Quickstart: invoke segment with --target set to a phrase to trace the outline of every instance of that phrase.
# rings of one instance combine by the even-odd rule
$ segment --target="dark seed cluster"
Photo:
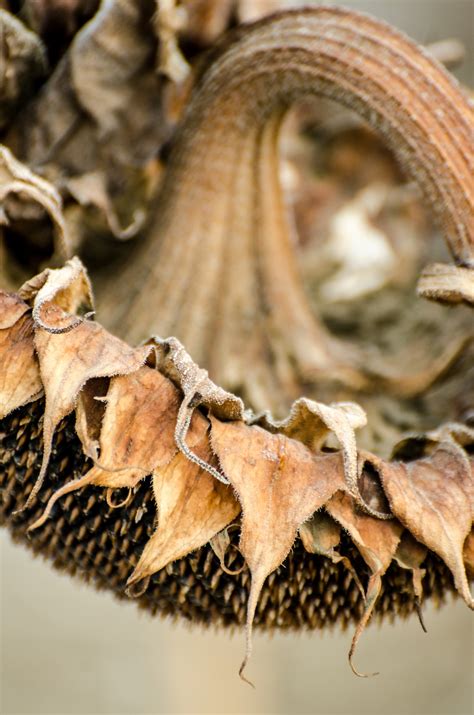
[[[101,589],[111,589],[118,598],[127,599],[125,584],[156,524],[156,510],[149,478],[144,479],[135,489],[129,502],[122,507],[112,508],[107,504],[105,489],[88,487],[68,495],[57,503],[50,518],[43,527],[27,535],[27,527],[40,516],[52,493],[64,483],[85,473],[91,466],[74,431],[74,416],[67,417],[57,429],[46,481],[33,507],[19,514],[13,515],[26,501],[39,471],[42,454],[42,427],[43,401],[38,401],[14,412],[0,423],[0,524],[7,526],[14,538],[51,561],[56,568],[83,579]],[[363,611],[362,597],[350,573],[340,564],[333,564],[329,559],[307,553],[298,538],[294,547],[283,565],[269,576],[263,588],[256,613],[255,626],[270,629],[315,629],[339,624],[343,628],[358,621]],[[224,570],[209,544],[187,556],[169,565],[153,576],[147,591],[135,599],[139,606],[155,614],[181,618],[204,625],[237,626],[245,624],[250,578],[248,568],[236,575],[228,575]],[[383,617],[408,616],[416,607],[410,572],[392,563],[384,578],[383,590],[376,607],[376,614]],[[425,597],[440,603],[448,592],[456,593],[450,571],[436,555],[430,553],[425,562],[426,573],[423,583]],[[347,535],[343,534],[339,551],[349,557],[364,583],[369,575],[366,566]],[[237,548],[230,547],[225,555],[227,568],[238,571],[243,560]],[[238,547],[238,529],[231,529],[232,546]],[[114,502],[121,502],[119,494]]]

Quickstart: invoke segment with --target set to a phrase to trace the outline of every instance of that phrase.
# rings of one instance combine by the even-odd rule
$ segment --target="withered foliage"
[[[422,625],[422,599],[455,591],[474,609],[469,580],[474,577],[474,431],[472,426],[472,322],[454,320],[448,343],[419,370],[411,348],[391,363],[335,338],[314,315],[297,275],[278,177],[277,142],[282,119],[278,56],[268,52],[254,79],[255,58],[271,43],[286,56],[286,35],[293,39],[297,66],[301,41],[305,53],[327,48],[314,94],[333,93],[376,123],[402,161],[417,146],[408,164],[445,225],[456,264],[431,263],[422,271],[417,294],[444,303],[473,304],[472,183],[464,170],[468,103],[458,86],[416,46],[372,19],[337,10],[304,11],[305,37],[299,30],[299,14],[284,14],[219,42],[198,70],[194,59],[232,23],[251,20],[284,7],[287,0],[185,0],[45,3],[26,0],[21,20],[0,9],[8,80],[1,89],[0,204],[5,241],[0,249],[0,298],[0,521],[59,566],[163,614],[180,614],[196,622],[246,626],[246,647],[241,676],[252,651],[252,628],[312,628],[357,623],[349,654],[351,668],[357,643],[372,615],[406,615],[416,609]],[[333,275],[323,275],[322,301],[350,300],[393,284],[398,248],[404,270],[416,274],[413,248],[387,238],[372,217],[391,201],[407,201],[375,181],[344,204],[335,179],[319,185],[303,173],[296,180],[296,218],[309,258],[319,239],[306,203],[331,204],[337,218],[317,217],[330,236],[325,260],[338,266]],[[134,347],[95,321],[91,281],[76,251],[98,267],[144,230],[147,237],[117,282],[115,264],[97,279],[105,321],[133,339],[148,337],[158,321],[187,341],[153,336]],[[372,427],[391,446],[420,413],[436,405],[428,423],[442,426],[406,437],[395,446],[390,460],[360,448],[359,434]],[[444,403],[422,397],[455,364],[456,380]],[[305,387],[319,399],[298,398],[282,420],[244,405],[286,407]],[[307,95],[306,63],[284,78],[294,95]],[[346,248],[354,225],[371,245],[365,256]],[[423,91],[450,108],[437,114],[422,112]],[[354,174],[351,152],[332,172]],[[355,54],[340,66],[339,42]],[[196,81],[181,129],[173,131]],[[20,285],[20,277],[45,264],[51,265]],[[298,161],[287,158],[288,187]],[[177,145],[166,170],[167,140]],[[444,421],[436,419],[446,403],[453,403]],[[231,93],[235,65],[242,74]],[[56,27],[62,27],[61,40],[51,41]],[[150,208],[160,186],[158,210]],[[405,154],[396,140],[407,137]]]
[[[45,504],[43,514],[27,527],[34,533],[46,524],[56,501],[89,485],[105,488],[109,508],[124,508],[134,488],[151,473],[157,515],[156,528],[128,576],[127,591],[133,597],[145,592],[151,576],[210,542],[222,561],[230,545],[228,527],[235,523],[240,529],[238,548],[251,575],[246,621],[247,647],[241,674],[251,653],[253,622],[264,583],[287,559],[298,538],[308,552],[341,564],[363,595],[363,607],[350,652],[351,665],[354,648],[379,599],[385,574],[393,561],[412,574],[412,590],[420,608],[423,597],[423,564],[430,550],[440,557],[453,574],[455,588],[473,609],[466,568],[471,568],[471,529],[474,511],[474,461],[470,455],[474,441],[474,431],[466,426],[450,424],[430,434],[412,437],[398,448],[403,461],[386,462],[369,453],[357,451],[353,431],[365,423],[365,415],[355,403],[326,405],[299,400],[286,420],[275,422],[269,414],[257,416],[208,380],[177,341],[159,341],[133,349],[110,334],[83,312],[92,307],[90,283],[77,257],[59,269],[46,271],[24,285],[18,294],[1,293],[2,327],[0,333],[2,374],[0,401],[2,418],[44,393],[43,458],[26,504],[20,505],[20,513],[33,504],[47,472],[54,432],[61,419],[75,411],[77,432],[83,451],[94,463],[83,475],[64,482]],[[342,526],[368,568],[368,582],[348,555],[339,553]],[[341,442],[341,450],[327,450],[327,439],[332,432]],[[183,404],[186,408],[184,443],[180,443],[180,414]],[[130,491],[125,501],[115,497],[112,490],[127,487]]]

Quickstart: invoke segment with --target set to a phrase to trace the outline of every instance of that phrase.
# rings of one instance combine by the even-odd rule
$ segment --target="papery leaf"
[[[153,476],[153,488],[157,506],[158,522],[157,530],[146,545],[137,566],[127,582],[129,587],[150,576],[171,562],[182,557],[206,543],[227,525],[234,520],[240,511],[240,506],[231,489],[215,479],[206,471],[187,459],[182,453],[178,453],[167,466],[156,469]],[[209,444],[207,434],[207,422],[202,418],[199,425],[200,440],[195,449],[200,459],[206,462],[218,466]]]
[[[3,131],[17,109],[28,97],[35,88],[36,83],[44,75],[47,68],[47,61],[45,49],[39,37],[25,26],[17,17],[3,9],[0,9],[0,30],[2,41],[0,48],[0,65],[2,69],[2,81],[0,89],[0,129]]]
[[[112,489],[121,488],[132,488],[156,467],[166,465],[177,452],[174,437],[174,429],[180,401],[178,391],[169,380],[155,370],[145,366],[132,373],[111,378],[106,396],[100,396],[99,404],[94,411],[93,397],[82,389],[78,404],[82,405],[75,419],[81,421],[80,436],[86,452],[96,463],[85,475],[65,484],[52,495],[42,516],[30,526],[30,530],[37,528],[45,522],[57,500],[66,494],[91,484]],[[194,444],[206,423],[205,418],[196,413],[190,432],[190,443]],[[99,430],[93,421],[97,422],[96,410],[102,415]],[[94,383],[98,387],[97,380],[91,380],[88,384]],[[103,413],[99,406],[105,406]]]
[[[226,573],[230,575],[237,575],[242,572],[245,567],[245,563],[239,568],[235,570],[229,569],[225,563],[225,556],[230,547],[233,547],[240,553],[239,549],[232,543],[229,533],[231,527],[240,528],[238,524],[231,524],[231,525],[223,529],[210,539],[209,543],[213,551],[219,560],[221,569]]]
[[[472,267],[466,267],[454,265],[437,263],[426,266],[421,273],[417,287],[417,291],[418,295],[431,300],[453,303],[458,303],[464,301],[468,304],[474,305],[474,271]]]
[[[333,563],[337,563],[341,562],[351,574],[364,599],[365,599],[365,593],[358,575],[349,558],[342,555],[336,551],[336,547],[340,544],[340,527],[328,514],[323,511],[319,511],[314,514],[311,519],[302,524],[299,530],[299,535],[307,552],[323,556],[330,559]]]
[[[147,347],[132,348],[125,343],[111,335],[99,325],[88,320],[81,319],[71,330],[56,332],[54,326],[71,323],[71,316],[52,303],[47,301],[47,321],[53,330],[36,329],[35,344],[40,364],[40,372],[46,396],[43,431],[44,443],[43,461],[39,475],[27,502],[28,507],[41,487],[49,460],[54,430],[61,419],[71,412],[80,391],[89,379],[129,374],[140,368],[144,363],[151,349]],[[47,294],[48,283],[44,284],[37,296],[43,291]]]
[[[93,309],[93,301],[92,288],[84,266],[78,258],[74,257],[68,261],[59,269],[46,269],[40,274],[24,284],[18,294],[33,304],[33,317],[36,324],[49,332],[54,333],[68,332],[80,324],[83,320],[75,313]]]
[[[28,197],[42,206],[51,218],[55,230],[56,244],[56,253],[63,259],[70,255],[70,247],[63,218],[61,197],[52,184],[31,171],[27,166],[16,159],[7,147],[0,145],[0,205],[9,194],[20,194]],[[8,222],[8,218],[3,211],[0,222]]]
[[[364,411],[357,403],[348,402],[334,403],[327,405],[304,398],[300,398],[293,404],[289,416],[282,421],[274,420],[268,411],[251,419],[249,424],[258,424],[270,432],[284,434],[289,437],[297,439],[315,451],[320,451],[331,433],[336,436],[341,445],[344,461],[344,471],[348,490],[363,508],[374,516],[385,519],[389,514],[376,510],[364,500],[359,488],[359,472],[355,430],[366,425],[367,419]]]
[[[464,463],[460,461],[457,455],[440,448],[432,456],[412,462],[388,464],[381,472],[382,483],[394,514],[418,541],[442,558],[453,574],[455,586],[470,608],[474,608],[474,600],[470,592],[463,561],[463,551],[464,543],[471,530],[474,512],[474,460],[469,461],[471,475],[467,475]]]
[[[382,578],[395,554],[403,528],[400,523],[395,520],[388,521],[378,520],[360,511],[349,495],[339,492],[332,497],[325,507],[329,514],[346,530],[372,572],[369,581],[366,592],[366,600],[364,612],[354,634],[349,654],[349,662],[354,673],[362,677],[369,677],[357,671],[353,664],[353,657],[358,641],[364,630],[371,616],[382,587]]]
[[[466,570],[470,578],[474,578],[474,528],[468,535],[465,541],[463,551],[463,558]]]
[[[223,470],[236,492],[242,507],[242,525],[240,549],[251,571],[252,579],[247,611],[247,643],[245,657],[240,669],[242,675],[252,649],[252,625],[260,592],[267,576],[283,562],[293,545],[298,528],[338,490],[345,488],[342,460],[339,454],[314,454],[302,443],[280,434],[271,434],[257,426],[248,426],[241,422],[224,423],[211,416],[211,444]]]
[[[18,294],[8,292],[0,289],[0,329],[4,329],[11,328],[24,314],[30,310],[29,305],[18,296]]]
[[[421,612],[421,603],[423,596],[423,592],[422,581],[426,572],[421,566],[428,553],[428,549],[417,541],[409,532],[405,530],[398,545],[394,558],[400,567],[412,571],[413,587],[415,593],[419,620],[422,627],[426,633],[426,629]]]
[[[39,397],[42,392],[42,384],[40,379],[39,368],[34,352],[33,332],[34,324],[29,312],[29,306],[15,295],[0,291],[0,420],[15,409]]]
[[[184,397],[181,403],[176,422],[175,435],[176,444],[184,455],[224,484],[228,484],[226,477],[221,472],[197,457],[189,447],[186,440],[189,427],[194,410],[200,405],[207,407],[213,414],[224,419],[241,420],[244,415],[244,406],[242,400],[231,393],[217,386],[209,377],[207,370],[201,369],[193,360],[180,341],[173,337],[165,339],[154,337],[148,343],[155,346],[159,370],[182,389]]]

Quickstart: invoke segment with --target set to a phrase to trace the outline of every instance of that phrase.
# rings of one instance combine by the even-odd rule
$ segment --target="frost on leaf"
[[[470,475],[466,474],[464,464],[451,453],[439,448],[431,456],[411,462],[389,464],[381,473],[383,487],[395,515],[410,532],[416,540],[441,557],[452,572],[456,588],[470,608],[474,608],[474,600],[471,594],[463,560],[463,550],[465,541],[471,530],[474,512],[474,461],[469,461]]]
[[[180,452],[167,466],[157,468],[153,475],[153,489],[157,506],[157,529],[144,548],[138,564],[128,581],[129,588],[161,569],[171,562],[182,557],[203,545],[234,520],[240,511],[240,506],[231,489],[220,482]],[[197,428],[198,442],[195,446],[196,453],[200,459],[217,467],[217,462],[211,451],[207,435],[208,425],[206,418],[199,417]]]
[[[0,420],[15,409],[39,397],[42,391],[42,385],[39,374],[38,364],[34,355],[33,332],[33,322],[30,313],[29,306],[16,295],[0,291]]]
[[[345,488],[342,461],[339,454],[314,454],[300,442],[280,434],[271,434],[257,426],[248,426],[240,422],[223,423],[211,416],[211,445],[218,458],[222,468],[236,492],[242,507],[242,526],[240,542],[240,549],[251,571],[251,587],[247,609],[247,643],[245,657],[240,669],[241,676],[252,650],[252,626],[260,593],[267,576],[285,560],[295,540],[298,529],[317,510],[324,505],[337,490]]]
[[[349,496],[339,491],[326,505],[326,510],[349,534],[352,540],[370,569],[371,573],[366,591],[366,598],[364,612],[354,634],[349,654],[349,662],[354,673],[363,677],[368,677],[357,671],[353,664],[353,657],[358,641],[370,618],[382,588],[382,578],[390,564],[395,554],[403,528],[399,522],[395,520],[385,521],[376,519],[360,511]]]

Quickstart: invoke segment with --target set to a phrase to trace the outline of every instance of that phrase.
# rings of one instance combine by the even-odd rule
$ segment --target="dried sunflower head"
[[[247,652],[241,673],[251,650],[251,625],[269,628],[313,628],[357,622],[351,653],[372,612],[406,615],[419,607],[423,596],[442,599],[447,591],[457,590],[472,608],[466,566],[472,569],[473,430],[456,423],[432,433],[407,440],[399,447],[396,461],[385,462],[370,453],[357,451],[354,433],[366,420],[362,410],[353,403],[323,404],[299,400],[286,420],[278,421],[243,410],[241,401],[214,385],[175,339],[131,349],[89,318],[76,315],[76,308],[90,303],[90,285],[77,258],[60,269],[47,271],[24,286],[19,294],[1,293],[2,331],[2,517],[17,538],[31,537],[30,546],[51,556],[56,565],[124,596],[134,596],[150,611],[183,616],[196,622],[247,626]],[[341,450],[327,450],[326,443],[330,432],[339,438]]]
[[[252,627],[294,629],[356,624],[350,655],[350,665],[358,639],[373,613],[390,617],[419,611],[424,597],[441,601],[450,590],[474,607],[468,579],[473,575],[474,431],[466,422],[447,422],[435,430],[403,439],[389,461],[357,447],[356,434],[367,422],[366,412],[355,402],[341,399],[327,403],[298,398],[284,420],[245,408],[240,397],[219,386],[175,338],[152,338],[134,348],[93,321],[92,287],[80,259],[72,258],[60,268],[48,268],[24,284],[17,293],[0,291],[0,431],[1,518],[15,536],[51,558],[55,565],[136,602],[155,613],[181,615],[194,622],[246,627],[247,643],[241,675],[252,650]],[[375,50],[347,12],[323,9],[285,15],[257,24],[216,49],[214,60],[199,77],[160,201],[167,211],[161,224],[182,229],[188,197],[193,197],[193,212],[203,201],[200,191],[186,193],[205,139],[214,134],[202,123],[210,105],[227,111],[213,113],[225,124],[240,94],[214,95],[214,66],[221,84],[235,55],[249,45],[251,58],[284,30],[298,38],[302,19],[311,27],[303,42],[322,42],[328,53],[334,28],[356,40],[349,65],[355,83],[347,90],[353,104],[366,99],[362,113],[375,112],[376,122],[394,140],[406,131],[407,151],[431,200],[436,199],[458,265],[429,267],[418,288],[427,297],[455,302],[472,302],[472,204],[455,127],[465,127],[467,102],[439,69],[404,38],[361,15],[363,26],[393,49],[399,42],[401,68],[420,63],[412,84],[395,84],[399,91],[380,95],[366,66],[359,87],[358,50]],[[271,117],[259,103],[249,102],[245,118],[258,119],[245,165],[257,179],[261,202],[250,223],[259,258],[249,253],[247,278],[264,265],[257,324],[262,330],[256,350],[246,325],[241,352],[231,351],[244,395],[253,383],[241,377],[247,360],[271,353],[273,363],[262,362],[267,377],[273,370],[289,394],[302,379],[329,374],[358,391],[393,389],[415,396],[465,347],[465,338],[421,381],[355,367],[312,318],[288,262],[286,224],[277,221],[279,194],[262,190],[276,180],[275,147],[282,112]],[[59,249],[69,252],[58,193],[4,151],[4,194],[26,192],[48,212],[55,225]],[[414,103],[420,101],[417,82],[432,87],[431,71],[457,101],[444,125],[442,115],[426,118],[404,104],[389,123],[380,99],[400,100],[408,86]],[[219,333],[218,354],[228,339],[235,346],[244,310]],[[207,326],[184,320],[191,335],[210,344]],[[175,295],[189,288],[176,277],[178,292],[162,301],[190,317]],[[224,217],[229,196],[212,190],[217,216]],[[208,228],[211,243],[221,237],[223,222],[216,219]],[[295,81],[299,93],[309,86],[305,62]],[[338,80],[323,74],[331,89],[344,90],[340,65]],[[268,54],[267,74],[287,47],[277,43],[277,56]],[[238,121],[231,151],[237,156],[242,138]],[[235,180],[247,190],[256,188],[245,172]],[[181,260],[172,239],[164,237],[163,248]],[[242,303],[238,284],[231,284],[232,306]],[[126,302],[121,309],[133,325],[135,313]],[[280,94],[271,87],[271,101],[278,111]],[[277,251],[270,247],[269,236],[281,236]],[[199,282],[199,295],[208,302],[205,281]],[[149,302],[147,283],[137,301]],[[288,62],[282,69],[293,93]],[[378,75],[369,53],[364,62]],[[248,57],[244,61],[245,76],[251,76]],[[262,161],[254,172],[255,149]],[[146,249],[139,261],[150,262]]]

